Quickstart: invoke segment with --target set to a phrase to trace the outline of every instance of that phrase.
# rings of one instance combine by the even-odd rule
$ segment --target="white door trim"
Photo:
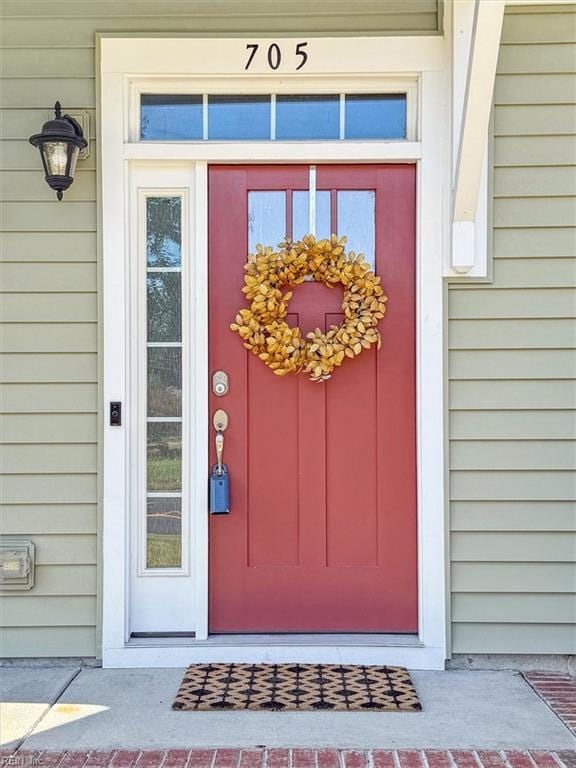
[[[188,78],[180,73],[195,70],[197,82],[190,78],[188,87],[197,93],[199,76],[234,78],[234,93],[250,88],[250,77],[243,72],[246,39],[216,40],[100,37],[103,286],[103,368],[103,609],[102,654],[104,666],[179,666],[193,661],[222,660],[255,661],[259,660],[346,661],[405,664],[413,668],[442,668],[447,654],[446,617],[446,528],[444,494],[444,403],[443,290],[442,267],[449,238],[450,173],[448,49],[442,37],[347,39],[345,47],[327,39],[313,39],[317,65],[302,78],[283,73],[263,76],[270,91],[283,89],[303,92],[338,86],[338,74],[345,83],[387,82],[395,75],[417,83],[417,116],[414,140],[405,142],[261,143],[134,142],[135,101],[131,96],[139,81],[163,76],[184,86]],[[127,427],[110,427],[105,419],[109,400],[126,402],[125,414],[129,424],[128,320],[126,316],[129,191],[129,168],[132,161],[195,163],[195,259],[191,277],[196,308],[192,319],[196,367],[207,372],[207,164],[213,162],[415,162],[417,166],[417,423],[419,598],[419,634],[413,645],[351,643],[269,644],[206,642],[208,599],[208,532],[206,484],[197,484],[193,504],[195,508],[196,554],[193,574],[197,611],[195,628],[198,640],[185,645],[142,646],[129,643],[127,549],[129,496]],[[194,393],[196,417],[192,442],[198,446],[198,476],[207,475],[208,406],[206,386]]]

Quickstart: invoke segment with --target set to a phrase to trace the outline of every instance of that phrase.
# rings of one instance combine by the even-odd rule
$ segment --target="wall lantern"
[[[60,102],[56,101],[55,106],[55,119],[50,120],[43,125],[42,132],[31,136],[29,140],[31,144],[39,148],[45,174],[46,181],[50,187],[56,191],[58,199],[62,201],[63,193],[73,183],[76,164],[80,150],[87,146],[87,142],[83,135],[82,129],[77,121],[69,115],[62,115]]]

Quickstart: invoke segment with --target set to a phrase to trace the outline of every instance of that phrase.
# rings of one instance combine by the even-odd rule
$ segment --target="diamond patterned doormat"
[[[294,710],[393,711],[417,712],[422,709],[409,673],[402,667],[319,664],[237,664],[215,663],[191,665],[187,670],[173,704],[174,710],[243,710],[280,711]]]

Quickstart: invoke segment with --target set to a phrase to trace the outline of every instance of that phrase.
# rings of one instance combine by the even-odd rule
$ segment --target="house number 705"
[[[282,51],[280,47],[277,43],[272,43],[267,47],[266,56],[268,67],[273,70],[277,70],[280,66],[282,59]],[[301,42],[295,45],[295,55],[299,61],[294,70],[299,70],[304,67],[308,59],[308,55],[305,49],[308,44],[307,42]],[[259,44],[254,43],[252,44],[247,44],[246,48],[249,53],[244,70],[248,70],[251,66],[260,47]]]

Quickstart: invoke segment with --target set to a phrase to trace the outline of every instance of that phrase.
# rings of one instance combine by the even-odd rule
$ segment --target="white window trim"
[[[243,95],[258,94],[271,95],[274,101],[277,95],[303,92],[307,94],[322,93],[333,93],[341,98],[340,119],[343,123],[344,109],[341,104],[346,94],[367,93],[406,94],[406,139],[394,139],[389,142],[416,141],[418,136],[417,113],[418,84],[417,77],[387,77],[367,73],[361,77],[344,77],[332,78],[325,75],[321,80],[311,81],[293,76],[286,76],[275,81],[258,76],[242,82],[241,89]],[[235,91],[240,86],[235,82],[232,86],[228,79],[191,76],[185,79],[170,77],[139,78],[130,82],[129,104],[126,125],[126,141],[139,143],[141,132],[141,94],[183,94],[202,95],[205,102],[208,95],[225,95]],[[192,145],[208,142],[213,145],[216,141],[204,138],[186,142]],[[355,141],[341,137],[321,143],[340,141]],[[275,112],[271,109],[271,122],[275,130]],[[159,144],[156,140],[143,140],[147,144]],[[279,142],[275,137],[265,142]],[[205,123],[207,115],[204,109],[203,116]],[[361,140],[362,144],[374,140]],[[206,124],[203,133],[207,134]]]
[[[147,568],[146,473],[147,376],[146,353],[147,305],[146,280],[146,242],[147,226],[145,201],[148,196],[179,196],[182,200],[182,258],[181,273],[182,311],[182,456],[191,457],[195,444],[196,413],[192,405],[205,389],[205,380],[191,359],[195,352],[194,347],[185,343],[193,332],[197,304],[191,274],[194,262],[195,244],[189,234],[196,231],[196,194],[194,169],[190,163],[130,163],[126,180],[129,187],[128,231],[130,247],[126,255],[127,299],[127,383],[130,393],[124,413],[128,456],[127,509],[126,525],[130,549],[131,564],[127,576],[127,592],[130,629],[140,632],[155,629],[157,620],[167,631],[190,631],[197,622],[196,594],[189,588],[192,571],[196,566],[195,549],[196,525],[192,524],[191,509],[198,507],[198,498],[193,498],[191,490],[202,491],[205,476],[195,461],[182,461],[182,566],[178,568]],[[165,593],[170,595],[170,601],[162,599]]]
[[[195,337],[193,366],[207,374],[207,163],[250,162],[413,162],[417,164],[417,432],[419,637],[413,646],[396,643],[330,642],[317,637],[301,645],[287,639],[282,645],[230,639],[206,641],[208,625],[208,518],[205,485],[198,487],[193,501],[197,561],[193,564],[197,640],[184,645],[135,646],[128,643],[127,513],[129,484],[127,430],[103,424],[103,608],[102,653],[104,666],[179,666],[195,661],[220,660],[253,661],[263,660],[326,661],[402,664],[415,668],[442,669],[447,655],[444,396],[444,305],[443,266],[449,244],[450,152],[448,47],[443,37],[366,38],[347,40],[345,46],[323,37],[309,41],[318,64],[306,75],[296,78],[282,73],[264,76],[268,90],[277,78],[304,92],[325,91],[333,82],[340,92],[351,89],[345,83],[355,81],[360,92],[367,79],[409,78],[418,83],[417,141],[369,142],[164,143],[131,141],[137,132],[131,90],[140,79],[182,77],[182,72],[194,71],[206,78],[225,77],[228,91],[234,77],[234,92],[245,92],[262,73],[248,76],[242,72],[246,39],[128,38],[100,37],[102,220],[103,274],[103,401],[121,400],[130,419],[127,319],[124,312],[127,281],[129,170],[131,161],[195,163],[194,272],[191,276],[191,327]],[[203,449],[196,457],[198,474],[208,471],[208,404],[206,387],[194,394],[194,407],[198,415],[191,441]]]

